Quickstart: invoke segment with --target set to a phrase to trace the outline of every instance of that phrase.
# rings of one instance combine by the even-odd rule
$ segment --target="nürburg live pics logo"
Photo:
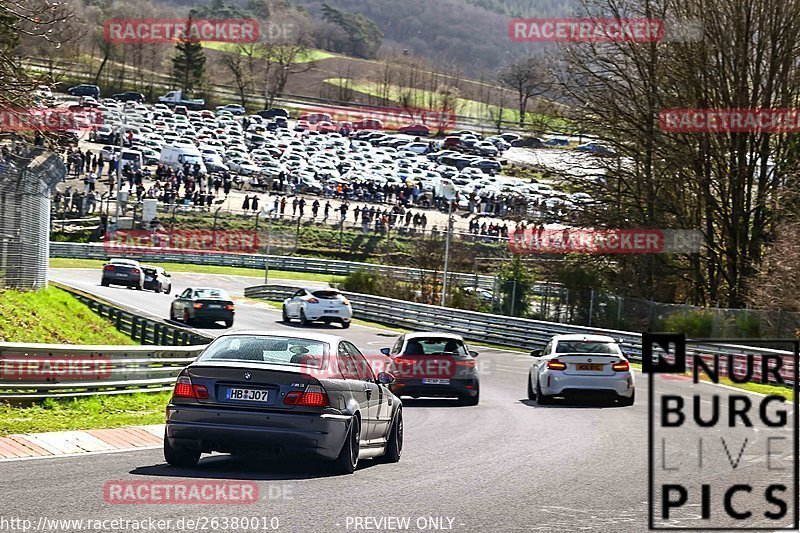
[[[642,339],[642,372],[648,376],[649,474],[649,530],[734,531],[798,531],[798,398],[797,393],[798,341],[778,340],[759,341],[757,346],[740,341],[688,340],[681,334],[644,333]]]

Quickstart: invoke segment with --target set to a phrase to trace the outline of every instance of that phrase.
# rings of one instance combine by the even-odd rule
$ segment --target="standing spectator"
[[[282,197],[280,201],[280,214],[282,218],[284,214],[286,206],[286,197]]]
[[[330,201],[326,201],[324,208],[324,211],[323,222],[325,222],[328,220],[331,207]]]
[[[312,205],[312,213],[314,220],[317,217],[320,206],[320,202],[316,199],[315,199]]]
[[[298,202],[298,206],[299,216],[301,219],[304,215],[304,210],[306,203],[305,199],[304,198],[300,198]]]
[[[292,202],[292,215],[293,219],[296,216],[299,202],[298,197],[295,196]]]
[[[252,202],[251,207],[254,212],[258,211],[259,207],[259,200],[258,196],[254,194],[252,198]]]
[[[242,210],[246,212],[246,211],[250,210],[250,196],[246,195],[242,205]]]

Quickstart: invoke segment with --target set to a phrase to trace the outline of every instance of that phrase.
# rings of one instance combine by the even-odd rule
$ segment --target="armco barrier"
[[[84,303],[93,311],[102,317],[112,322],[118,330],[128,335],[133,339],[145,344],[166,346],[199,345],[208,344],[213,338],[196,331],[164,322],[156,319],[144,317],[123,309],[106,301],[99,297],[79,290],[70,286],[55,282],[49,282],[63,290],[70,292],[75,298]]]
[[[375,322],[416,330],[435,330],[461,334],[465,339],[524,350],[541,349],[553,335],[566,334],[594,334],[607,335],[619,340],[621,348],[631,360],[641,362],[641,333],[595,328],[527,319],[441,307],[363,294],[344,292],[352,306],[354,317]],[[769,354],[783,357],[785,370],[793,372],[792,353],[788,351],[732,344],[712,343],[692,343],[687,353],[699,353],[705,358],[716,355],[725,356],[732,355],[738,365],[750,354],[757,360],[762,356]],[[259,285],[246,288],[244,294],[249,298],[281,301],[296,291],[296,287],[276,285]]]
[[[243,254],[161,248],[139,248],[126,246],[124,254],[114,253],[113,249],[101,244],[50,242],[50,257],[106,260],[110,258],[122,256],[147,262],[183,263],[250,268],[264,270],[267,256],[259,254]],[[386,275],[404,281],[419,279],[421,273],[429,274],[433,272],[414,268],[379,265],[367,263],[300,257],[279,256],[269,255],[269,269],[337,275],[347,275],[360,270]],[[448,275],[449,279],[467,287],[473,286],[493,290],[495,286],[495,278],[491,276],[455,272]]]
[[[123,394],[169,390],[174,386],[175,378],[184,367],[194,360],[205,346],[148,347],[142,346],[84,346],[49,344],[0,343],[0,401],[22,403],[49,398]],[[79,377],[57,369],[69,365],[88,366],[90,370],[80,370]]]

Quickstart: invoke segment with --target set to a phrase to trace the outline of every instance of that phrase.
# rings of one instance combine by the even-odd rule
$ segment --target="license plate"
[[[115,273],[115,276],[118,277],[123,278],[128,277],[128,274],[124,273]]]
[[[209,304],[208,307],[211,308],[221,308],[222,306],[218,304]]]
[[[605,365],[599,364],[576,364],[576,370],[581,371],[602,371],[604,366]]]
[[[338,312],[338,310],[334,310],[336,309],[332,310],[324,310],[324,312],[330,314],[334,314]]]
[[[450,379],[440,378],[423,378],[422,381],[423,384],[442,385],[449,385],[450,383]]]
[[[232,400],[253,401],[266,402],[268,399],[268,391],[264,390],[255,389],[227,388],[226,399]]]

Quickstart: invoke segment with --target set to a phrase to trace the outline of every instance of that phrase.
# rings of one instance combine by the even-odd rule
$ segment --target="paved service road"
[[[277,517],[280,531],[347,531],[390,530],[397,523],[382,521],[392,517],[410,517],[409,531],[429,530],[429,518],[443,518],[441,525],[454,531],[569,531],[636,532],[647,531],[647,384],[639,373],[637,404],[628,408],[587,403],[541,407],[526,399],[525,381],[530,359],[524,353],[480,348],[481,405],[462,408],[448,401],[405,400],[405,449],[400,463],[385,465],[363,461],[353,476],[331,476],[307,464],[264,464],[223,455],[204,457],[196,468],[168,468],[159,450],[0,463],[0,475],[4,504],[2,514],[38,520],[40,516],[82,519],[170,519],[206,517]],[[124,479],[154,482],[172,479],[255,480],[259,487],[259,502],[247,505],[112,505],[103,500],[103,488],[106,481]],[[50,277],[162,317],[167,315],[170,296],[99,286],[99,272],[74,269],[53,270]],[[238,301],[235,328],[293,328],[280,323],[280,310],[266,305]],[[237,295],[257,278],[174,273],[176,292],[191,283],[218,285]],[[390,344],[396,335],[389,331],[355,325],[342,333],[368,353]],[[688,397],[695,388],[714,386],[675,379],[663,382],[663,388]],[[696,437],[671,444],[680,448],[674,460],[695,456]],[[744,450],[741,470],[757,463],[764,450]],[[698,506],[677,513],[682,527],[690,528]],[[706,473],[713,482],[731,479],[731,468]],[[735,457],[747,432],[738,442],[730,442]],[[753,470],[752,483],[764,476],[761,470]],[[714,509],[721,507],[715,494]],[[319,330],[340,331],[335,326]]]

